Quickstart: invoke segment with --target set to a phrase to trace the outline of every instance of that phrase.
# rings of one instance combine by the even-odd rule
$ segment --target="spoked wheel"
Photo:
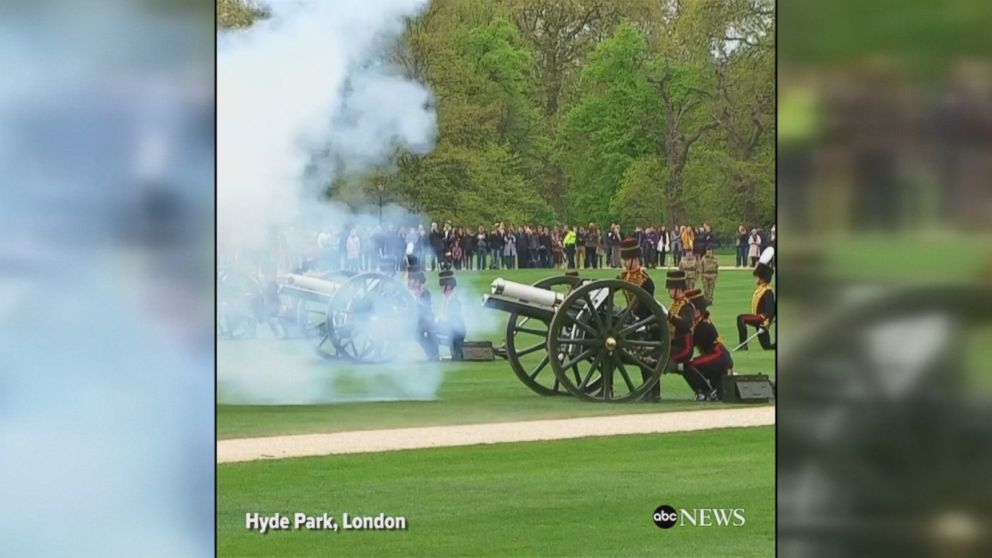
[[[548,341],[550,363],[557,378],[567,391],[578,398],[589,401],[622,402],[637,400],[654,387],[668,363],[670,343],[665,310],[652,296],[639,287],[625,281],[613,279],[588,283],[576,289],[566,298],[550,323]]]
[[[263,312],[263,293],[261,285],[250,274],[232,269],[218,269],[218,314],[217,318],[218,334],[224,337],[233,338],[253,337],[256,332],[258,322]]]
[[[412,339],[415,331],[417,315],[416,301],[399,281],[379,273],[366,273],[353,277],[334,294],[327,312],[328,334],[318,345],[318,352],[325,353],[328,340],[339,354],[357,362],[374,363],[388,362],[395,359],[404,347],[400,340]]]
[[[514,373],[531,390],[541,395],[567,395],[550,366],[550,357],[547,351],[548,322],[523,316],[513,312],[508,319],[505,338],[507,358]],[[564,276],[553,276],[537,282],[532,286],[565,294],[577,283],[575,278]]]
[[[786,451],[778,453],[780,485],[788,488],[779,494],[779,540],[782,547],[812,555],[992,556],[992,535],[984,527],[992,523],[992,492],[985,483],[975,481],[992,471],[992,416],[982,396],[992,341],[992,288],[948,285],[942,288],[881,289],[880,294],[835,308],[815,326],[786,344],[791,350],[780,353],[779,383],[785,391],[777,422],[777,440]]]
[[[300,335],[306,338],[322,338],[327,336],[327,329],[328,301],[322,301],[300,298],[296,304],[295,313],[295,320]],[[354,276],[350,272],[338,271],[333,271],[321,275],[319,279],[343,285]]]

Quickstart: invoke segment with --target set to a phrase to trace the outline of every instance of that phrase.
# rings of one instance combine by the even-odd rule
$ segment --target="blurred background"
[[[212,1],[76,2],[50,0],[0,2],[0,58],[5,72],[0,84],[0,476],[0,554],[7,556],[207,556],[213,554],[214,356],[213,330],[214,130],[214,14]]]
[[[780,298],[778,453],[778,548],[782,556],[992,556],[992,271],[992,33],[992,8],[987,1],[877,0],[779,0],[778,186],[780,270],[776,279]]]

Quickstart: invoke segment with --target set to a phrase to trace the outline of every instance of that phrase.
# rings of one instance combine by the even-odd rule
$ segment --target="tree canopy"
[[[466,224],[614,222],[632,225],[708,222],[718,230],[731,231],[740,223],[770,223],[774,218],[774,0],[437,0],[411,22],[389,56],[399,71],[428,85],[435,94],[439,130],[435,149],[425,156],[399,152],[393,165],[358,176],[337,176],[327,195],[348,203],[374,202],[383,183],[388,199],[438,219]],[[266,14],[229,0],[218,2],[218,20],[223,27],[243,27]]]

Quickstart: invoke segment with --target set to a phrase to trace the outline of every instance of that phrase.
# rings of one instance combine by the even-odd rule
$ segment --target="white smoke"
[[[327,188],[339,176],[360,174],[387,165],[399,148],[422,155],[432,148],[437,126],[430,93],[424,85],[404,78],[388,62],[388,51],[404,31],[406,21],[427,6],[428,0],[308,0],[301,2],[278,1],[263,6],[267,16],[246,29],[218,33],[217,198],[219,256],[222,262],[243,249],[272,251],[271,229],[292,224],[296,230],[323,230],[338,233],[351,226],[374,228],[380,219],[373,209],[359,216],[323,198]],[[352,390],[345,397],[334,385],[336,375],[347,375],[361,366],[342,362],[313,361],[312,353],[300,352],[298,342],[265,343],[252,347],[241,342],[218,348],[220,387],[231,386],[230,396],[244,402],[279,403],[310,403],[369,397],[377,399],[434,397],[442,379],[437,365],[418,365],[416,374],[410,375],[409,361],[384,372],[376,370],[377,383],[364,392]],[[417,219],[399,208],[386,208],[387,213],[408,223]],[[234,354],[254,353],[251,359],[234,358]]]
[[[337,171],[357,172],[385,162],[398,146],[420,154],[430,150],[436,130],[436,117],[429,103],[431,95],[423,85],[400,77],[384,60],[386,50],[403,31],[405,19],[416,16],[428,0],[309,1],[298,4],[276,2],[268,9],[269,17],[244,30],[221,33],[218,39],[218,228],[220,246],[258,246],[265,240],[268,226],[292,221],[308,205],[316,202]],[[308,166],[317,163],[317,174],[308,174]]]

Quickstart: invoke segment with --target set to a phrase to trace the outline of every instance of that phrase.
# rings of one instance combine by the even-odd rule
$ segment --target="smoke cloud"
[[[388,51],[404,30],[405,22],[426,7],[428,0],[368,0],[360,2],[341,1],[274,2],[264,6],[267,16],[247,29],[218,32],[218,245],[220,262],[237,262],[243,253],[260,254],[269,265],[263,269],[254,261],[247,271],[259,274],[262,284],[289,270],[274,252],[273,231],[278,230],[291,240],[324,231],[336,235],[352,227],[373,228],[381,221],[409,224],[424,221],[402,208],[389,206],[357,214],[346,207],[326,200],[326,188],[337,178],[387,166],[398,149],[424,155],[432,148],[437,125],[430,92],[424,85],[405,78],[388,61]],[[264,323],[259,325],[259,340],[222,341],[218,348],[220,401],[269,404],[299,404],[364,399],[427,399],[435,397],[442,380],[437,364],[410,363],[423,360],[423,353],[401,326],[381,333],[385,341],[413,346],[396,365],[371,369],[345,361],[329,361],[316,358],[309,340],[273,340]]]

